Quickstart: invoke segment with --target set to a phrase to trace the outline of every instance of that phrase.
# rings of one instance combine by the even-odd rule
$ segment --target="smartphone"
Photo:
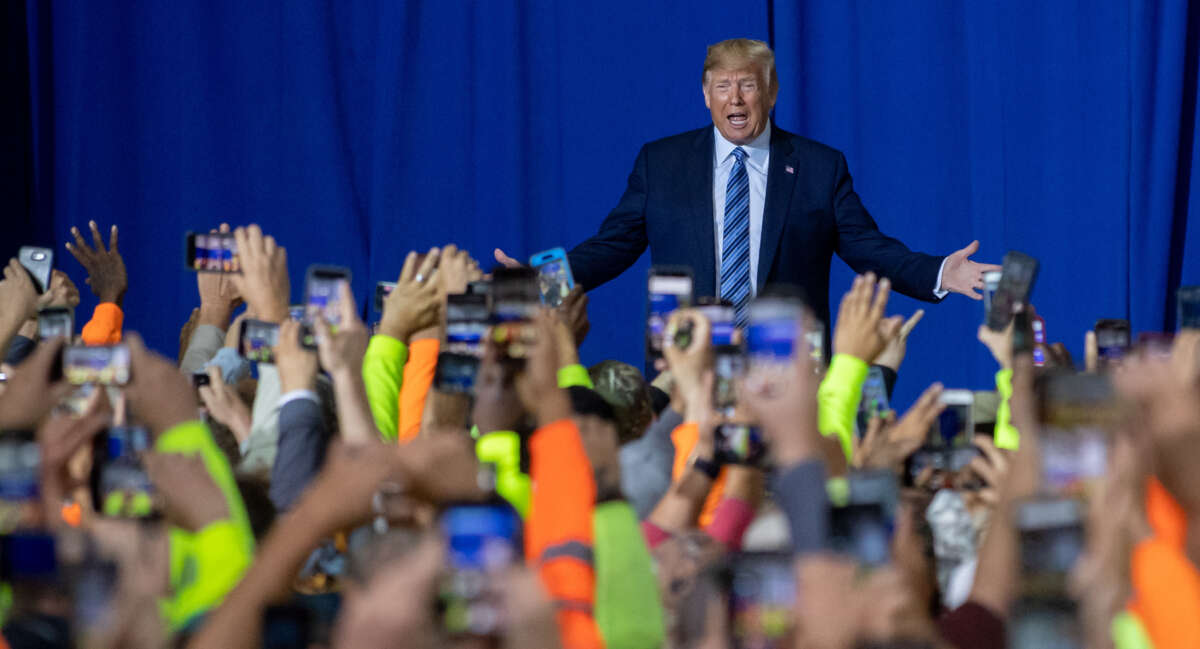
[[[877,366],[871,366],[864,381],[857,417],[858,431],[860,438],[865,434],[872,418],[882,418],[890,409],[885,379],[881,368]]]
[[[717,298],[705,297],[697,300],[696,310],[710,320],[711,328],[711,345],[714,350],[724,347],[730,347],[735,345],[735,309],[730,302]]]
[[[1045,320],[1039,315],[1034,315],[1030,320],[1030,326],[1032,333],[1032,339],[1035,344],[1032,351],[1034,365],[1038,367],[1045,367],[1045,355],[1043,349],[1037,344],[1046,345],[1045,326]]]
[[[968,465],[979,451],[973,444],[974,426],[972,412],[974,397],[973,391],[962,389],[943,390],[941,401],[946,406],[930,428],[925,443],[906,460],[907,469],[905,473],[906,485],[914,484],[918,476],[927,469],[933,469],[934,477],[932,484],[933,488],[954,487],[955,475]]]
[[[574,282],[567,255],[563,248],[558,247],[536,253],[530,257],[530,266],[537,272],[538,290],[542,303],[549,307],[558,307],[574,287]]]
[[[341,283],[351,281],[351,273],[349,269],[342,267],[318,265],[313,265],[307,268],[304,305],[305,309],[303,322],[311,326],[319,318],[323,318],[335,332],[341,318]],[[315,348],[315,339],[311,345],[305,344],[311,348]]]
[[[152,438],[145,428],[138,426],[112,426],[95,437],[93,444],[93,466],[89,481],[94,509],[99,513],[106,516],[129,518],[155,518],[159,513],[154,501],[154,489],[141,460],[142,455],[152,448]]]
[[[440,598],[442,627],[452,634],[494,638],[502,632],[507,622],[503,593],[500,589],[497,578],[520,560],[522,549],[520,517],[511,507],[505,504],[472,504],[452,506],[445,510],[440,517],[440,526],[447,543],[447,575],[442,585]]]
[[[895,526],[894,520],[898,495],[898,486],[894,473],[886,471],[853,471],[848,475],[849,497],[845,505],[830,508],[830,534],[833,550],[837,553],[853,557],[862,564],[870,566],[880,566],[889,563],[891,542]]]
[[[238,254],[236,240],[233,233],[200,233],[188,232],[185,236],[185,265],[190,270],[201,272],[241,273],[240,259]]]
[[[797,587],[794,570],[794,559],[789,553],[763,552],[739,552],[729,560],[726,576],[728,592],[728,627],[734,649],[780,649],[793,646],[794,614]]]
[[[1043,492],[1058,497],[1083,497],[1093,494],[1107,470],[1109,441],[1121,415],[1113,387],[1107,374],[1080,374],[1061,372],[1042,377],[1038,384],[1039,417],[1042,427],[1039,444],[1041,448],[1043,477],[1042,484]]]
[[[1012,344],[1012,351],[1014,356],[1032,353],[1035,349],[1032,319],[1028,311],[1019,311],[1013,315],[1012,321],[1013,325]]]
[[[483,353],[483,343],[487,332],[489,317],[486,296],[477,294],[447,295],[446,320],[446,340],[438,355],[434,379],[436,389],[447,392],[470,394],[474,392],[475,379]]]
[[[283,649],[306,648],[312,645],[313,637],[314,614],[312,610],[305,606],[290,604],[274,605],[265,608],[263,615],[262,638],[262,649]]]
[[[38,293],[42,294],[49,288],[53,265],[53,251],[48,248],[29,246],[23,246],[19,249],[18,261],[28,272]]]
[[[289,305],[288,309],[289,315],[289,319],[294,321],[301,322],[304,320],[305,309],[304,305]]]
[[[274,363],[273,348],[279,344],[279,324],[251,319],[246,319],[242,321],[238,339],[238,350],[240,355],[250,361],[262,363]]]
[[[647,363],[648,367],[652,367],[654,361],[662,357],[663,337],[670,314],[677,309],[690,307],[693,297],[693,276],[690,268],[675,266],[653,266],[649,271],[647,283],[646,349]]]
[[[0,583],[44,582],[55,579],[58,574],[58,566],[55,537],[51,534],[29,531],[20,531],[0,536]]]
[[[1001,271],[988,271],[983,274],[982,279],[984,284],[983,295],[983,300],[985,315],[990,311],[992,302],[993,296],[998,289],[1002,273]]]
[[[1177,291],[1177,318],[1178,326],[1182,329],[1200,329],[1200,286],[1182,286]]]
[[[987,326],[994,331],[1003,331],[1012,318],[1016,304],[1027,304],[1038,272],[1039,265],[1037,259],[1017,251],[1011,251],[1004,256],[999,284],[992,298],[986,321]]]
[[[751,368],[772,370],[789,367],[794,363],[797,342],[803,335],[803,306],[799,301],[777,297],[755,298],[748,307],[748,317],[746,335],[746,348]]]
[[[130,379],[130,354],[128,346],[123,343],[109,346],[68,346],[63,349],[62,358],[62,373],[71,384],[80,385],[91,383],[101,385],[126,385]]]
[[[374,299],[374,308],[377,313],[383,313],[384,309],[384,301],[392,292],[398,283],[394,282],[381,281],[376,284]]]
[[[1128,320],[1122,319],[1101,319],[1096,322],[1093,329],[1097,340],[1099,364],[1103,367],[1118,363],[1124,356],[1131,345],[1130,324]]]
[[[767,452],[765,440],[760,429],[756,426],[726,422],[718,425],[714,431],[715,439],[715,461],[719,464],[737,464],[755,466],[762,466],[766,459]]]
[[[510,361],[523,361],[527,355],[529,346],[535,334],[530,321],[540,302],[536,272],[529,268],[500,268],[493,273],[489,317],[493,325],[493,341],[498,347],[503,358]]]
[[[737,382],[745,376],[747,369],[747,358],[737,346],[724,346],[714,351],[714,357],[713,406],[716,411],[728,417],[733,415],[737,405]]]
[[[6,506],[15,505],[36,501],[39,495],[40,449],[32,434],[13,432],[0,433],[0,499]]]
[[[1084,548],[1085,536],[1082,505],[1074,499],[1053,499],[1024,502],[1018,507],[1016,524],[1019,535],[1019,552],[1021,571],[1018,588],[1018,596],[1010,619],[1009,638],[1011,647],[1083,647],[1076,605],[1068,590],[1069,577]]]
[[[73,310],[63,307],[52,307],[38,310],[38,337],[42,340],[50,340],[63,336],[69,340],[73,335]]]

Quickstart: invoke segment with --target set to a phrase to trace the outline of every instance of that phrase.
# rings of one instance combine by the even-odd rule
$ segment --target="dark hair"
[[[589,368],[589,375],[595,387],[595,391],[613,408],[619,443],[623,444],[640,438],[652,421],[655,411],[650,387],[639,370],[631,365],[615,360],[605,360]]]

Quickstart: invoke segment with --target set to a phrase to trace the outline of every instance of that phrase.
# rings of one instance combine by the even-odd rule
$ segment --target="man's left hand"
[[[983,276],[985,272],[1001,270],[1001,266],[993,264],[983,264],[971,261],[969,257],[977,252],[980,242],[976,240],[965,247],[953,253],[947,257],[944,263],[940,289],[965,295],[975,300],[982,300],[982,295],[975,290],[984,288]]]

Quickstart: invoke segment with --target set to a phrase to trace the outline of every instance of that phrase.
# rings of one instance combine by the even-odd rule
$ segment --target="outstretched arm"
[[[593,289],[619,275],[636,262],[648,245],[645,224],[646,190],[646,153],[644,148],[640,151],[628,180],[627,188],[620,201],[604,220],[597,233],[568,252],[568,258],[575,281],[589,290]]]

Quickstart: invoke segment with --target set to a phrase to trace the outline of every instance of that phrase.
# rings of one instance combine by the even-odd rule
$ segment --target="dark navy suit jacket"
[[[891,279],[894,290],[924,301],[936,301],[933,292],[943,257],[912,252],[901,242],[882,233],[855,193],[844,156],[833,148],[787,132],[772,124],[770,155],[757,274],[757,291],[776,283],[800,288],[814,314],[829,326],[829,275],[832,254],[836,253],[858,273],[871,271]],[[590,290],[612,279],[632,265],[649,245],[652,263],[689,266],[694,270],[696,296],[715,296],[716,265],[712,177],[714,149],[713,125],[644,144],[638,155],[623,198],[602,223],[597,234],[575,247],[568,255],[575,281]]]

